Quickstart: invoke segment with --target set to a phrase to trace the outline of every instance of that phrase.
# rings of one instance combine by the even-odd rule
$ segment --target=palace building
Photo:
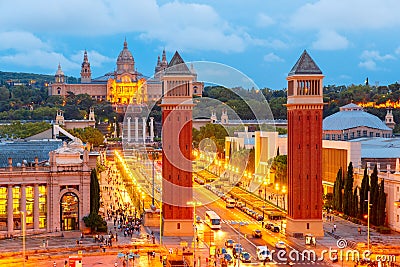
[[[123,48],[118,57],[116,63],[117,67],[115,71],[106,74],[97,78],[92,79],[92,72],[87,52],[85,49],[80,75],[80,83],[69,83],[59,63],[54,82],[49,87],[48,95],[53,96],[66,96],[71,92],[76,95],[79,94],[88,94],[94,99],[100,101],[109,100],[117,112],[125,112],[126,108],[129,104],[143,104],[149,101],[156,101],[162,98],[162,86],[161,79],[165,70],[168,65],[165,49],[162,54],[162,59],[158,58],[153,77],[149,78],[145,76],[136,70],[134,57],[128,48],[127,42],[125,39]],[[201,96],[204,84],[194,81],[195,94]],[[192,68],[195,80],[197,78]]]

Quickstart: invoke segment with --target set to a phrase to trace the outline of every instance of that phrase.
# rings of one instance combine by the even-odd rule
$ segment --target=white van
[[[256,251],[257,259],[260,261],[272,261],[272,255],[270,251],[267,246],[258,246],[256,247]]]
[[[236,201],[234,199],[230,198],[226,199],[226,208],[234,208],[235,206]]]

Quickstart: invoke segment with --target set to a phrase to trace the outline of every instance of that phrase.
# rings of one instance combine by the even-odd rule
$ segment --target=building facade
[[[395,124],[390,110],[386,116],[386,124],[377,117],[364,111],[363,108],[353,103],[351,103],[344,106],[340,107],[340,111],[325,118],[323,122],[323,139],[328,140],[334,140],[343,141],[364,137],[381,137],[388,138],[392,137],[393,130]],[[393,128],[389,128],[388,125],[392,126]]]
[[[49,158],[41,162],[37,156],[33,162],[24,161],[15,163],[12,158],[8,158],[8,166],[0,168],[0,236],[7,237],[21,234],[22,224],[26,221],[26,234],[63,231],[80,230],[84,229],[83,217],[88,215],[90,211],[90,177],[91,169],[95,168],[98,154],[83,149],[81,142],[76,141],[69,144],[65,144],[49,153]],[[30,141],[32,145],[43,149],[47,147],[44,142]],[[24,157],[28,156],[27,148]],[[26,147],[26,143],[18,146]]]
[[[133,56],[128,47],[127,41],[125,39],[123,48],[118,57],[116,63],[116,71],[107,73],[103,76],[93,79],[90,63],[88,58],[87,51],[85,51],[80,74],[80,83],[73,84],[66,81],[66,77],[59,63],[54,82],[50,84],[48,94],[56,96],[66,96],[71,92],[75,94],[88,94],[94,99],[100,101],[108,100],[112,104],[117,112],[124,112],[129,104],[135,104],[139,105],[151,101],[158,101],[162,96],[162,84],[161,79],[168,64],[165,49],[162,54],[162,61],[159,56],[158,58],[153,77],[149,78],[138,72],[135,68],[135,61]],[[193,88],[195,95],[202,96],[203,83],[197,81],[197,76],[193,70],[191,70],[195,79],[193,82]]]

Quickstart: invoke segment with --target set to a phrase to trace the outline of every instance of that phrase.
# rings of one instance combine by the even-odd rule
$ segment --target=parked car
[[[272,255],[270,251],[267,246],[258,246],[256,247],[256,251],[257,259],[260,261],[272,261]]]
[[[224,259],[226,263],[231,264],[232,264],[234,260],[233,261],[233,257],[228,253],[224,253],[226,254],[223,254],[223,259]]]
[[[252,231],[252,236],[255,238],[261,238],[262,236],[262,231],[260,229],[256,229]]]
[[[279,241],[275,243],[275,247],[278,249],[286,249],[286,245],[283,241]]]
[[[227,239],[226,241],[225,239],[225,246],[228,248],[232,248],[235,243],[235,241],[231,239]]]
[[[240,253],[240,255],[239,259],[243,262],[251,262],[251,257],[249,253],[245,251],[244,251]]]

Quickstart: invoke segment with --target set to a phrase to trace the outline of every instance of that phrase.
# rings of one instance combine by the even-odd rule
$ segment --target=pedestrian
[[[361,228],[362,227],[358,227],[358,231],[361,236],[362,231]]]
[[[336,232],[337,227],[335,223],[333,226],[334,232]]]

